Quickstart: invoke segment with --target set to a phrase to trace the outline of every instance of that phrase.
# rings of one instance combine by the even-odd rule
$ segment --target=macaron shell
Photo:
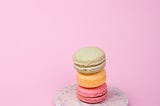
[[[82,48],[76,51],[73,55],[73,60],[78,63],[82,65],[84,64],[88,65],[96,62],[103,59],[105,56],[105,54],[102,49],[95,47],[84,47],[86,48]]]
[[[107,86],[105,82],[104,84],[98,87],[92,88],[85,88],[78,85],[76,85],[76,92],[77,94],[82,96],[85,97],[98,97],[103,95],[107,93]]]
[[[92,88],[100,86],[104,84],[106,80],[106,73],[104,68],[103,70],[102,70],[99,72],[92,74],[85,74],[79,73],[78,70],[76,74],[77,84],[78,84],[83,87],[88,88]]]
[[[82,101],[88,103],[93,104],[101,102],[105,100],[107,96],[107,94],[105,94],[102,96],[91,98],[90,96],[89,98],[81,96],[82,95],[77,95],[77,98]]]

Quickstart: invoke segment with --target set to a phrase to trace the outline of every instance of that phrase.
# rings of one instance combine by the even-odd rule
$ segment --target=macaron
[[[74,68],[81,73],[86,74],[90,74],[95,73],[99,71],[104,68],[106,63],[105,54],[103,50],[99,48],[95,47],[84,47],[86,48],[82,48],[78,50],[73,54]]]
[[[105,82],[104,84],[98,87],[92,88],[85,88],[78,85],[76,87],[76,92],[78,99],[84,102],[89,103],[97,103],[101,102],[105,100],[107,96],[107,86]]]
[[[77,94],[82,96],[85,97],[90,97],[90,98],[103,96],[104,95],[107,93],[107,85],[105,82],[104,84],[98,87],[92,88],[87,88],[80,86],[77,84],[76,87],[76,92]]]
[[[106,80],[106,73],[105,69],[100,70],[99,72],[92,74],[83,74],[77,71],[76,76],[76,78],[77,84],[83,87],[88,88],[92,88],[100,86],[104,84]]]

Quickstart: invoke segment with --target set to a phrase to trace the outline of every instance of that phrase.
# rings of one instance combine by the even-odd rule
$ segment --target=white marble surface
[[[105,101],[97,104],[89,104],[79,101],[76,96],[75,89],[75,85],[73,85],[65,87],[58,91],[57,92],[55,98],[55,106],[128,106],[128,99],[126,95],[121,90],[117,88],[112,86],[108,86],[108,95]]]

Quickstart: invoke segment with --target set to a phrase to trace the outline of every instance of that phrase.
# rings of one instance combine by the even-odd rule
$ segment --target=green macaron
[[[79,72],[85,74],[92,74],[98,72],[104,68],[106,63],[105,54],[103,50],[99,48],[95,47],[84,47],[86,48],[81,48],[78,50],[73,54],[74,68]]]

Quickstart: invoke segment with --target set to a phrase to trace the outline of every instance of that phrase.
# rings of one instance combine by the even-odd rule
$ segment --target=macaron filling
[[[91,74],[99,72],[99,71],[105,67],[106,61],[104,60],[100,62],[100,63],[88,65],[84,65],[76,63],[74,63],[74,68],[81,73],[87,74]]]
[[[103,61],[97,64],[89,65],[87,65],[83,64],[83,65],[76,63],[74,63],[75,66],[81,68],[85,68],[96,67],[106,62],[105,61],[104,59]]]

